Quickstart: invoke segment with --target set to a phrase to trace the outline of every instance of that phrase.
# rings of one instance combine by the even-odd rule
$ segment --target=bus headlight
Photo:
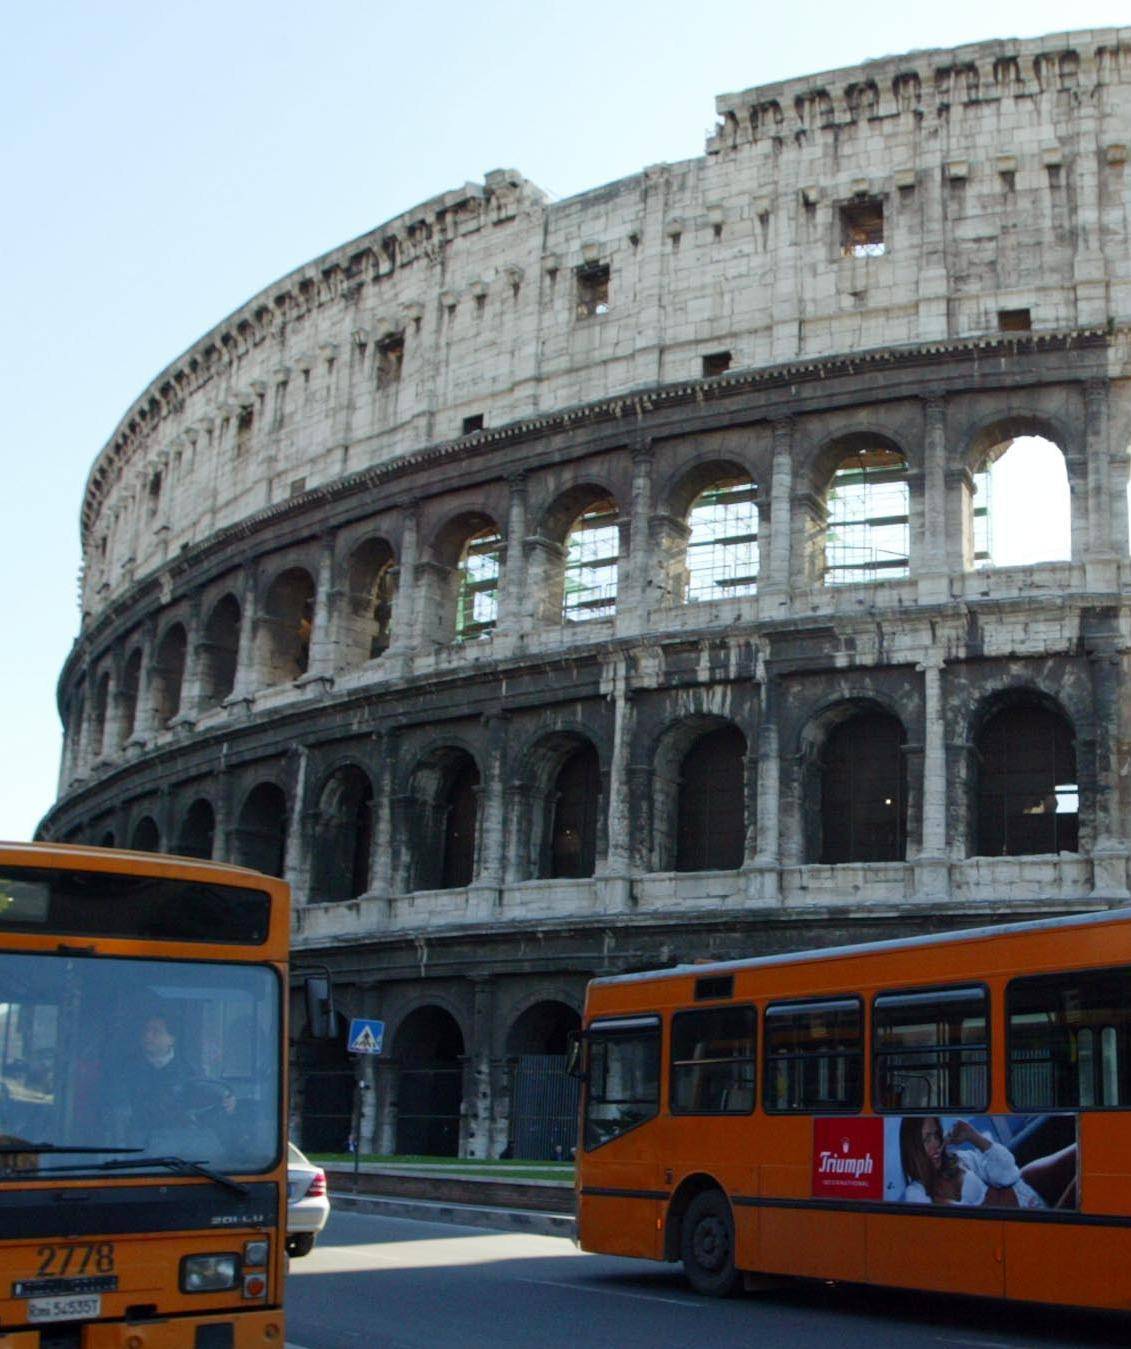
[[[220,1291],[235,1288],[239,1274],[239,1257],[232,1253],[188,1256],[182,1259],[180,1269],[180,1287],[183,1292],[196,1293]]]

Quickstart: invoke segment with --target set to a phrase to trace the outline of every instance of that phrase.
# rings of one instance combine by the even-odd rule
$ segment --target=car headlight
[[[188,1256],[182,1259],[180,1269],[180,1287],[183,1292],[196,1293],[220,1291],[234,1288],[238,1282],[240,1263],[238,1255],[231,1253]]]

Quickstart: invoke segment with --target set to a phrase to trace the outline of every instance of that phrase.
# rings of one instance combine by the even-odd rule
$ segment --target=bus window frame
[[[1078,1102],[1074,1105],[1018,1106],[1013,1102],[1010,1045],[1010,992],[1014,985],[1022,982],[1045,979],[1083,979],[1093,975],[1116,974],[1124,972],[1131,977],[1131,965],[1092,966],[1086,969],[1055,970],[1012,976],[1005,985],[1003,991],[1003,1048],[1006,1102],[1013,1112],[1026,1114],[1060,1113],[1073,1115],[1126,1112],[1131,1110],[1131,1099],[1124,1105],[1085,1105]]]
[[[985,980],[968,980],[960,983],[937,984],[922,986],[891,987],[873,991],[870,1000],[868,1069],[870,1077],[870,1101],[873,1114],[889,1116],[928,1116],[942,1114],[976,1115],[990,1112],[993,1099],[993,1050],[994,1034],[992,989]],[[962,1103],[949,1106],[930,1105],[925,1107],[885,1106],[879,1102],[880,1077],[877,1068],[876,1004],[890,998],[928,996],[934,993],[956,992],[961,990],[979,990],[985,999],[985,1097],[981,1106]],[[923,1047],[923,1053],[940,1053],[942,1047]]]
[[[584,1027],[583,1038],[585,1044],[583,1086],[580,1108],[582,1152],[593,1153],[661,1117],[664,1112],[665,1032],[668,1020],[660,1010],[637,1010],[630,1013],[611,1013],[597,1018]],[[593,1081],[592,1076],[592,1040],[595,1035],[605,1035],[611,1038],[619,1036],[628,1037],[646,1030],[655,1031],[657,1039],[656,1090],[655,1111],[643,1118],[591,1145],[586,1138]],[[606,1032],[601,1028],[606,1024],[614,1028]]]
[[[672,1118],[693,1117],[747,1117],[754,1113],[758,1104],[760,1035],[759,1030],[759,1005],[749,999],[734,1003],[721,1000],[710,1004],[702,1003],[689,1007],[673,1009],[668,1019],[668,1046],[666,1058],[668,1083],[667,1098],[668,1113]],[[674,1054],[676,1033],[675,1022],[677,1017],[722,1011],[747,1011],[753,1012],[753,1055],[748,1057],[675,1061]],[[741,1063],[752,1062],[751,1104],[748,1108],[710,1110],[679,1107],[674,1102],[677,1067],[692,1066],[720,1063]]]
[[[780,998],[767,1002],[761,1007],[762,1023],[761,1046],[762,1071],[760,1075],[761,1107],[766,1116],[799,1118],[817,1116],[858,1115],[864,1112],[868,1097],[866,1077],[869,1067],[869,1022],[865,995],[857,991],[841,993],[832,993],[799,998]],[[857,1005],[860,1026],[858,1058],[860,1063],[858,1098],[853,1106],[838,1103],[816,1108],[811,1106],[778,1108],[771,1105],[772,1096],[768,1083],[769,1068],[775,1060],[769,1054],[769,1028],[771,1010],[781,1008],[799,1008],[851,1002]],[[833,1058],[845,1056],[829,1054],[823,1057]],[[795,1059],[802,1056],[783,1056]]]

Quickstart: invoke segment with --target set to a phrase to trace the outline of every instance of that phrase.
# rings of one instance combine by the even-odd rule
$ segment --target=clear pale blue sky
[[[56,677],[77,631],[78,511],[89,465],[131,402],[162,367],[249,296],[294,267],[423,200],[496,167],[514,167],[556,196],[566,196],[660,162],[700,155],[717,94],[911,49],[1131,22],[1127,3],[1082,0],[1072,7],[1040,1],[867,7],[817,0],[805,5],[702,5],[675,0],[587,5],[489,0],[420,4],[204,0],[188,5],[57,0],[53,4],[8,6],[0,55],[0,180],[5,188],[0,251],[6,270],[0,321],[0,396],[3,467],[0,532],[5,653],[0,665],[0,838],[27,838],[54,797],[60,740],[54,697]]]

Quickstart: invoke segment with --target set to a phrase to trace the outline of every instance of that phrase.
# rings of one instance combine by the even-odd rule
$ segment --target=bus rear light
[[[244,1245],[243,1258],[244,1269],[266,1266],[269,1254],[269,1242],[265,1240],[249,1241]]]
[[[305,1197],[325,1197],[327,1190],[325,1171],[320,1168],[315,1171]]]
[[[243,1285],[243,1298],[248,1299],[255,1299],[263,1297],[267,1290],[267,1281],[265,1275],[261,1273],[252,1273],[244,1276]]]
[[[235,1288],[239,1274],[239,1257],[233,1253],[188,1256],[181,1261],[180,1278],[181,1291],[188,1293],[198,1293],[220,1291]]]

